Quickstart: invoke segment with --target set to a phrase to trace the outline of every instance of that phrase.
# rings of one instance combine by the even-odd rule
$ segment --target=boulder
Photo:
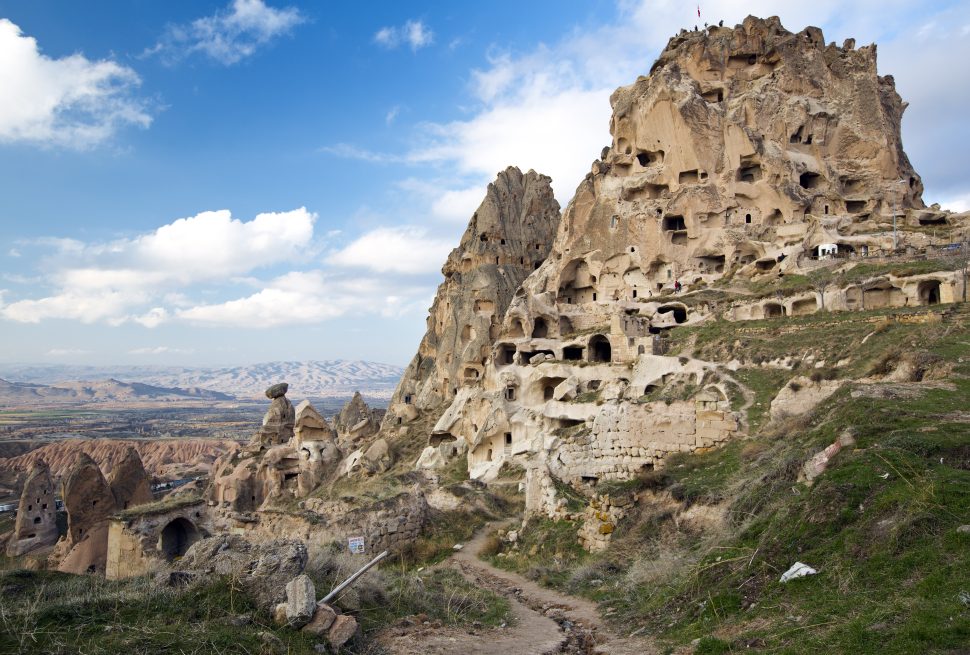
[[[390,468],[392,461],[387,441],[381,437],[373,443],[364,453],[361,459],[361,465],[368,473],[373,474],[382,473]]]
[[[347,615],[338,615],[335,618],[328,632],[328,640],[330,644],[336,648],[340,648],[352,638],[356,634],[358,627],[358,623],[354,617]]]
[[[286,586],[286,616],[288,625],[297,629],[306,625],[313,617],[316,610],[316,601],[314,584],[307,575],[301,574],[289,582]]]
[[[244,589],[252,595],[260,607],[269,613],[276,605],[286,600],[285,585],[304,571],[308,559],[306,544],[301,541],[283,539],[265,542],[252,542],[239,535],[225,534],[219,536],[202,539],[191,546],[179,563],[181,569],[222,576],[231,576],[239,580]]]
[[[331,627],[337,617],[335,610],[325,603],[318,602],[313,616],[309,623],[303,627],[303,631],[316,636],[323,636]]]

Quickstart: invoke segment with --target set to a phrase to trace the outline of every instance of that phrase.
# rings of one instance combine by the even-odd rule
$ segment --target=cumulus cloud
[[[303,272],[292,272],[270,281],[264,289],[245,297],[224,302],[200,305],[178,311],[178,319],[196,324],[229,327],[266,328],[295,324],[316,323],[351,314],[377,314],[390,317],[418,309],[425,310],[432,292],[430,287],[420,284],[408,285],[377,277],[357,276],[349,277],[319,270]]]
[[[132,94],[141,82],[134,70],[110,60],[91,61],[79,53],[55,60],[42,54],[35,39],[24,35],[19,27],[7,19],[0,19],[0,142],[26,142],[77,149],[89,148],[105,141],[125,126],[148,127],[152,120],[145,103]]]
[[[434,37],[433,31],[420,20],[409,20],[400,26],[384,26],[374,34],[374,42],[388,49],[394,49],[405,44],[415,51],[432,44]]]
[[[401,226],[399,227],[381,227],[366,233],[332,256],[329,262],[338,266],[353,268],[360,268],[382,273],[422,274],[438,271],[454,244],[431,234],[425,228],[414,226]]]
[[[169,26],[157,44],[145,52],[146,56],[157,55],[170,64],[197,53],[204,55],[219,63],[227,66],[235,64],[252,55],[260,48],[276,38],[290,33],[294,27],[304,21],[304,17],[296,7],[289,7],[278,9],[267,6],[263,0],[234,0],[229,7],[211,16],[199,18],[187,24]]]
[[[22,299],[0,306],[0,317],[23,323],[36,323],[48,319],[67,319],[87,323],[104,322],[116,324],[132,321],[147,327],[155,327],[171,318],[164,307],[156,306],[133,313],[159,297],[171,300],[173,291],[203,282],[222,281],[266,266],[295,261],[312,252],[313,226],[317,216],[300,207],[288,212],[260,214],[250,221],[235,219],[228,210],[204,212],[193,217],[179,219],[148,234],[104,243],[86,244],[72,240],[45,240],[57,253],[41,262],[56,293],[45,297]]]

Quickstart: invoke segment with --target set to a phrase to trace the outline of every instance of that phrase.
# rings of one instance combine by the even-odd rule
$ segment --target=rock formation
[[[484,199],[472,217],[458,247],[451,252],[442,269],[445,279],[438,289],[427,320],[427,330],[393,397],[382,426],[383,434],[389,436],[401,429],[406,434],[410,425],[430,427],[455,396],[462,385],[479,379],[483,374],[502,318],[517,288],[546,258],[560,220],[559,205],[553,195],[550,178],[532,171],[524,174],[517,168],[511,167],[499,173],[494,182],[489,185]]]
[[[267,445],[277,445],[286,443],[293,437],[295,418],[295,412],[292,405],[285,395],[289,386],[285,383],[280,383],[271,386],[265,391],[265,395],[272,401],[269,409],[263,419],[263,424],[259,436],[260,443]]]
[[[142,440],[88,439],[63,439],[6,459],[0,458],[0,472],[11,471],[29,471],[37,464],[43,462],[49,467],[52,478],[56,480],[67,475],[75,463],[79,452],[87,454],[108,474],[126,457],[129,447],[136,450],[147,473],[157,477],[180,477],[186,474],[196,475],[209,471],[213,461],[223,454],[238,447],[235,442],[216,439],[179,438],[148,441]]]
[[[352,398],[344,406],[334,420],[334,426],[339,440],[345,450],[351,449],[375,434],[379,430],[382,411],[370,409],[359,392],[355,392]]]
[[[490,262],[462,252],[480,231],[479,250],[494,243],[491,232],[471,228],[445,267],[446,278],[429,316],[429,331],[394,397],[389,420],[411,421],[424,409],[443,407],[418,466],[434,468],[447,459],[440,446],[461,442],[472,477],[489,479],[509,460],[526,467],[528,511],[561,512],[555,479],[591,486],[604,479],[625,479],[662,464],[668,453],[710,448],[744,431],[743,416],[732,410],[730,371],[718,362],[665,356],[666,335],[679,327],[719,317],[729,320],[952,301],[961,291],[958,273],[946,270],[899,280],[891,275],[843,289],[822,285],[787,296],[748,299],[711,289],[706,299],[692,293],[720,284],[823,271],[833,257],[864,256],[933,244],[924,230],[893,234],[893,215],[908,226],[955,219],[923,205],[921,182],[902,149],[899,127],[904,106],[890,77],[877,75],[875,46],[827,45],[817,27],[791,34],[777,20],[748,17],[742,25],[687,32],[672,39],[647,76],[612,94],[611,145],[604,149],[566,209],[547,258],[539,243],[534,270],[513,295],[514,286],[478,314],[481,289],[457,273]]]
[[[233,514],[254,512],[269,502],[283,498],[299,498],[307,495],[320,484],[325,472],[335,467],[341,456],[334,433],[322,415],[307,401],[301,402],[297,412],[285,397],[286,382],[268,388],[265,394],[273,400],[264,420],[263,426],[246,447],[220,458],[213,466],[212,483],[206,493],[211,504]]]
[[[57,565],[58,570],[77,574],[86,573],[104,573],[107,552],[108,518],[117,510],[114,495],[97,464],[83,452],[78,457],[75,465],[62,483],[62,496],[68,517],[67,533],[58,544],[52,559]]]
[[[107,482],[111,489],[117,508],[123,510],[153,501],[150,477],[146,473],[140,457],[134,448],[128,448],[122,460],[115,465],[108,476]]]
[[[47,465],[40,461],[31,470],[25,482],[17,512],[15,527],[7,545],[6,552],[8,556],[15,557],[52,546],[58,541],[54,488]]]

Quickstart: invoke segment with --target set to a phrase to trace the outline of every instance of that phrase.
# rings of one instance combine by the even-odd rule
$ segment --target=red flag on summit
[[[701,16],[701,11],[699,5],[697,7],[697,13],[699,19]]]

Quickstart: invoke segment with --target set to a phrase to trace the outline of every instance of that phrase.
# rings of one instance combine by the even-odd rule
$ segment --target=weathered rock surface
[[[6,552],[8,556],[14,557],[52,546],[58,541],[54,487],[47,464],[40,462],[32,468],[25,482],[18,507],[14,530],[7,543]]]
[[[383,412],[379,410],[373,410],[368,406],[359,392],[355,392],[352,398],[344,406],[334,420],[334,426],[343,450],[348,450],[377,433]]]
[[[358,627],[358,623],[354,617],[347,615],[337,615],[328,632],[328,640],[331,645],[337,648],[341,647],[351,639],[356,634]]]
[[[254,542],[237,535],[225,534],[200,540],[191,546],[179,563],[180,568],[190,571],[213,574],[221,576],[229,575],[237,578],[262,608],[269,611],[286,600],[286,585],[297,576],[303,573],[307,562],[307,548],[301,540],[276,540],[264,542]]]
[[[316,610],[315,588],[311,579],[306,574],[301,574],[286,584],[286,617],[289,626],[295,628],[301,628],[310,622]]]
[[[311,620],[307,625],[303,627],[303,631],[318,636],[326,634],[335,621],[337,615],[333,608],[326,604],[320,602],[316,604],[315,611]]]
[[[291,402],[284,396],[289,386],[285,383],[280,383],[269,387],[264,394],[272,400],[270,407],[263,419],[263,425],[257,437],[259,442],[264,445],[274,445],[285,444],[294,436],[295,412]]]
[[[53,480],[65,477],[75,464],[79,453],[89,455],[107,475],[126,457],[129,448],[135,448],[147,473],[159,477],[180,477],[185,474],[199,474],[207,472],[218,457],[239,447],[232,440],[180,438],[147,441],[143,440],[89,439],[64,439],[7,459],[0,458],[0,471],[27,471],[40,462],[47,463]]]
[[[419,466],[441,465],[441,446],[458,439],[466,444],[470,476],[489,480],[510,460],[525,468],[527,511],[558,515],[563,510],[553,479],[594,487],[599,480],[626,479],[664,463],[667,454],[712,448],[743,431],[745,415],[732,409],[730,370],[721,363],[665,356],[667,333],[714,317],[741,320],[834,311],[949,302],[958,296],[962,282],[953,270],[900,279],[890,275],[841,289],[822,284],[789,296],[733,300],[730,307],[680,297],[729,277],[742,282],[826,269],[833,254],[864,256],[894,249],[893,211],[911,225],[926,219],[921,182],[902,149],[899,127],[904,106],[890,77],[877,75],[875,47],[827,46],[820,30],[810,27],[797,34],[785,30],[777,19],[747,18],[742,25],[682,33],[671,40],[647,76],[612,94],[611,140],[566,208],[548,256],[536,257],[536,267],[504,305],[463,306],[482,297],[471,276],[490,262],[462,252],[480,234],[474,248],[492,247],[494,238],[487,230],[469,230],[457,252],[467,272],[451,257],[418,355],[406,372],[384,424],[412,421],[435,408],[436,422]],[[775,414],[805,410],[834,390],[834,384],[812,383],[813,393],[778,397]],[[928,244],[926,233],[913,231],[898,237],[901,248]]]
[[[152,502],[151,481],[145,470],[140,457],[134,448],[128,448],[123,457],[113,468],[107,480],[113,494],[116,506],[121,510],[147,503]]]
[[[442,269],[445,279],[438,289],[427,320],[427,330],[414,357],[401,379],[382,425],[382,435],[388,436],[425,418],[433,424],[455,396],[461,386],[482,376],[503,316],[515,291],[526,277],[545,260],[560,220],[559,205],[553,195],[550,178],[532,171],[523,174],[518,168],[511,167],[499,173],[488,187],[484,200],[472,217],[458,247],[452,251]]]
[[[83,452],[77,458],[77,462],[62,484],[62,495],[68,518],[67,534],[61,539],[52,557],[59,571],[74,573],[104,573],[107,551],[107,519],[117,510],[114,495],[97,464]]]

